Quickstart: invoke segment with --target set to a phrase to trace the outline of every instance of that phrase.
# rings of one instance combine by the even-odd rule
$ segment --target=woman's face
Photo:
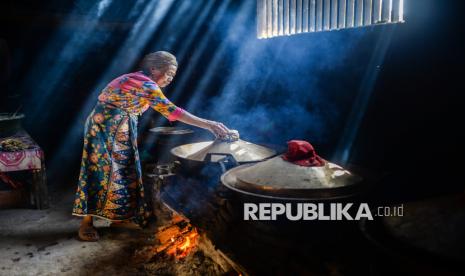
[[[152,79],[156,82],[158,86],[162,88],[165,87],[170,84],[176,74],[177,68],[177,67],[173,65],[169,65],[167,69],[165,71],[161,71],[157,69],[153,68],[152,69],[151,71],[152,75]]]

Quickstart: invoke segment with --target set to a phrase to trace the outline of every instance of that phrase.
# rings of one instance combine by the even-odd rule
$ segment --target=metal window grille
[[[374,25],[396,23],[404,22],[403,13],[404,0],[257,0],[257,34],[258,38],[269,38],[279,36],[303,33],[345,29],[350,28]]]

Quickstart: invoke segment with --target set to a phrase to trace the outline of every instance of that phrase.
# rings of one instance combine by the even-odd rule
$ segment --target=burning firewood
[[[181,220],[177,217],[174,217],[171,225],[163,227],[157,232],[155,236],[160,245],[156,247],[154,247],[153,251],[155,254],[159,254],[163,253],[169,256],[172,256],[178,259],[185,258],[190,252],[194,251],[198,243],[199,234],[196,228],[192,226],[189,222],[185,220]]]

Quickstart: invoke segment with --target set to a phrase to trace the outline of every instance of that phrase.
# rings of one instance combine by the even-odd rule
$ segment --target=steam
[[[363,36],[370,30],[360,29],[349,32],[341,32],[310,34],[290,38],[286,37],[267,40],[257,40],[254,33],[250,33],[241,41],[236,40],[237,33],[233,32],[230,41],[239,47],[231,72],[219,95],[207,101],[206,106],[202,106],[200,115],[224,122],[228,127],[239,130],[243,139],[283,145],[290,139],[303,139],[318,143],[324,143],[328,136],[334,135],[335,128],[342,127],[345,121],[342,114],[341,99],[347,99],[347,95],[353,95],[355,91],[344,90],[344,80],[340,78],[340,83],[328,84],[331,79],[343,73],[347,66],[345,62],[351,55]],[[199,108],[199,100],[188,108]]]

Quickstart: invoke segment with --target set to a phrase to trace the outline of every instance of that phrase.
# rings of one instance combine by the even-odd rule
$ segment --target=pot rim
[[[361,178],[359,182],[351,185],[332,188],[316,189],[292,189],[288,188],[272,189],[268,189],[259,185],[251,184],[244,184],[236,178],[236,172],[255,164],[243,164],[227,171],[221,175],[221,183],[229,189],[246,195],[262,198],[282,200],[298,201],[319,200],[332,200],[349,198],[358,194],[366,187],[366,183]]]
[[[192,143],[181,145],[174,147],[170,150],[170,153],[175,157],[179,159],[191,162],[204,163],[216,163],[221,162],[219,161],[223,159],[215,160],[212,159],[208,160],[207,156],[203,159],[205,160],[192,159],[185,156],[182,156],[176,153],[177,150],[182,147],[187,146],[191,146],[197,144],[204,144],[208,146],[209,145],[213,143],[217,140],[210,140],[208,141],[203,141]],[[244,161],[236,160],[237,163],[240,164],[255,163],[267,160],[268,159],[272,158],[278,155],[278,153],[276,150],[268,148],[259,144],[256,144],[257,146],[269,149],[273,152],[273,154],[260,159],[250,160]],[[215,155],[222,156],[230,156],[234,154],[230,153],[210,152],[209,154],[213,156]]]

